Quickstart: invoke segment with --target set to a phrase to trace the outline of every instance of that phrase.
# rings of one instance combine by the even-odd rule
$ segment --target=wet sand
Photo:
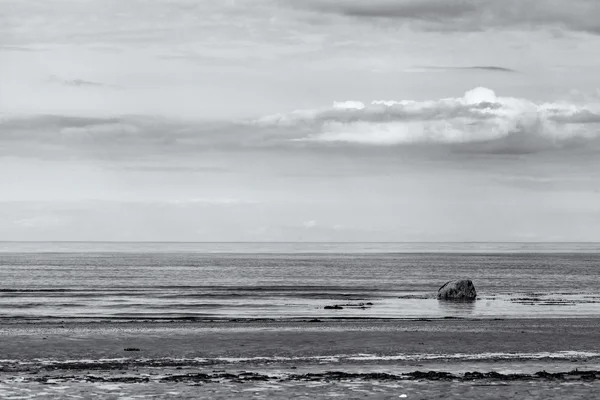
[[[158,395],[162,398],[232,397],[243,398],[326,398],[336,394],[348,397],[397,398],[404,393],[411,398],[432,398],[444,393],[469,398],[588,398],[600,388],[600,365],[600,319],[532,319],[486,320],[449,319],[433,320],[334,320],[310,321],[164,322],[78,323],[74,322],[18,323],[3,324],[0,328],[0,394],[5,398],[36,392],[37,398],[58,398],[69,395],[85,397],[91,393],[105,397]]]
[[[141,349],[134,357],[158,358],[169,357],[189,358],[299,356],[319,356],[364,353],[384,355],[430,353],[448,354],[457,353],[492,353],[503,352],[524,353],[570,351],[600,351],[598,336],[600,329],[600,319],[531,319],[485,320],[452,319],[430,320],[323,320],[319,322],[297,321],[190,322],[60,323],[5,324],[0,327],[0,359],[28,360],[38,358],[66,359],[131,357],[131,353],[123,352],[124,348],[133,347]]]

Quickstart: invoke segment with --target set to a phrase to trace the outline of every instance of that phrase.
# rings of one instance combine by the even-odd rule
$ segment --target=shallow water
[[[594,399],[600,388],[600,384],[596,382],[587,383],[583,382],[572,383],[540,382],[485,383],[475,385],[471,383],[437,382],[327,382],[297,383],[273,383],[269,382],[249,383],[214,383],[194,386],[184,383],[163,384],[159,383],[134,384],[112,383],[89,383],[57,381],[51,384],[11,382],[0,382],[0,397],[7,399],[48,399],[65,398],[84,399],[88,398],[133,399],[159,398],[164,399],[196,399],[200,398],[223,399],[231,398],[240,399],[282,399],[349,398],[396,399],[400,398],[413,399],[450,398],[475,399]]]
[[[365,357],[353,361],[353,356],[341,356],[326,360],[278,360],[274,363],[262,359],[162,360],[129,359],[97,360],[70,360],[56,361],[41,359],[26,362],[1,360],[0,393],[1,398],[89,398],[93,396],[107,398],[325,398],[333,397],[352,398],[367,396],[371,398],[407,398],[420,399],[454,396],[469,399],[496,398],[592,398],[600,387],[597,374],[598,360],[581,359],[598,354],[562,352],[553,354],[526,354],[490,355],[490,359],[481,358],[477,355],[445,355],[446,359],[422,357],[412,358],[410,363],[385,363]],[[550,377],[539,374],[540,370],[554,375]],[[470,370],[489,375],[479,377]],[[565,371],[589,371],[583,373]]]
[[[446,317],[495,318],[600,316],[600,291],[597,284],[600,273],[600,248],[594,244],[348,244],[233,244],[13,243],[1,243],[0,249],[0,316],[6,322],[24,319],[71,318],[91,319],[264,318],[442,318]],[[438,302],[434,297],[437,289],[449,279],[467,277],[473,280],[479,292],[479,300],[471,303]],[[324,309],[338,304],[342,309]]]

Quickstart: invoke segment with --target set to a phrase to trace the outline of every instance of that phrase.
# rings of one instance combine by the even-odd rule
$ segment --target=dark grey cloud
[[[220,167],[208,166],[193,166],[171,165],[124,165],[122,166],[112,166],[112,169],[123,171],[140,172],[157,172],[180,173],[224,173],[222,174],[233,172],[229,169]]]
[[[379,0],[365,1],[357,0],[353,1],[343,0],[339,1],[317,0],[308,0],[308,5],[320,10],[337,13],[350,16],[372,18],[388,18],[411,19],[433,20],[437,21],[446,18],[458,18],[468,14],[477,12],[477,5],[472,2],[466,1],[438,0],[385,1]]]
[[[171,156],[201,154],[208,151],[228,151],[260,149],[287,146],[303,147],[303,143],[290,144],[289,139],[300,137],[305,134],[296,129],[283,132],[276,127],[259,127],[251,124],[222,121],[189,121],[148,116],[86,117],[78,117],[54,115],[43,115],[39,116],[21,116],[0,118],[0,156],[15,156],[39,158],[62,158],[66,157],[120,160],[142,160],[147,157]],[[135,168],[144,169],[143,164]]]
[[[535,129],[526,129],[522,127],[517,130],[499,139],[478,141],[470,143],[453,144],[453,150],[458,153],[468,153],[498,155],[502,156],[509,155],[522,156],[537,153],[544,151],[551,151],[556,148],[556,144],[549,138],[535,131]]]
[[[49,78],[49,82],[71,87],[85,87],[108,88],[115,88],[113,89],[121,88],[120,86],[107,84],[83,79],[63,79],[54,75]]]
[[[64,84],[68,86],[78,86],[76,87],[85,86],[106,86],[102,84],[95,82],[79,79],[75,79],[71,80],[67,80],[63,81]]]
[[[464,70],[462,71],[476,70],[493,72],[506,73],[518,73],[519,71],[509,68],[497,66],[416,66],[416,68],[424,69],[429,70],[448,71],[455,70]]]
[[[569,115],[557,115],[551,118],[558,122],[567,123],[590,124],[600,124],[600,113],[595,113],[589,110],[581,110]]]
[[[479,31],[493,28],[497,29],[518,28],[528,29],[535,28],[554,28],[600,34],[600,2],[593,0],[504,0],[500,1],[494,0],[374,0],[370,1],[356,0],[307,0],[301,6],[318,12],[335,14],[362,19],[384,19],[410,23],[424,30],[443,31]]]

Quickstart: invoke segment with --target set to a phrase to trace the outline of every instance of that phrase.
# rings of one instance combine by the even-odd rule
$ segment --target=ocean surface
[[[4,323],[41,320],[125,320],[202,319],[210,320],[259,319],[393,318],[551,318],[600,316],[600,243],[555,243],[533,244],[511,243],[173,243],[34,243],[0,242],[0,317]],[[436,290],[447,281],[459,278],[472,278],[479,294],[478,301],[467,303],[440,302],[435,299]]]

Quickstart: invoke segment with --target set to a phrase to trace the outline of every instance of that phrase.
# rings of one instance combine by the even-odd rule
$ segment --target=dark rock
[[[125,348],[124,351],[130,352],[135,351],[140,351],[140,349],[139,348],[127,347],[129,348]]]
[[[332,309],[339,310],[343,309],[343,307],[339,305],[334,305],[332,306],[326,306],[323,308],[327,310]]]
[[[441,300],[475,300],[477,296],[477,293],[472,281],[470,280],[458,280],[456,281],[450,281],[446,283],[438,289],[437,298]]]

